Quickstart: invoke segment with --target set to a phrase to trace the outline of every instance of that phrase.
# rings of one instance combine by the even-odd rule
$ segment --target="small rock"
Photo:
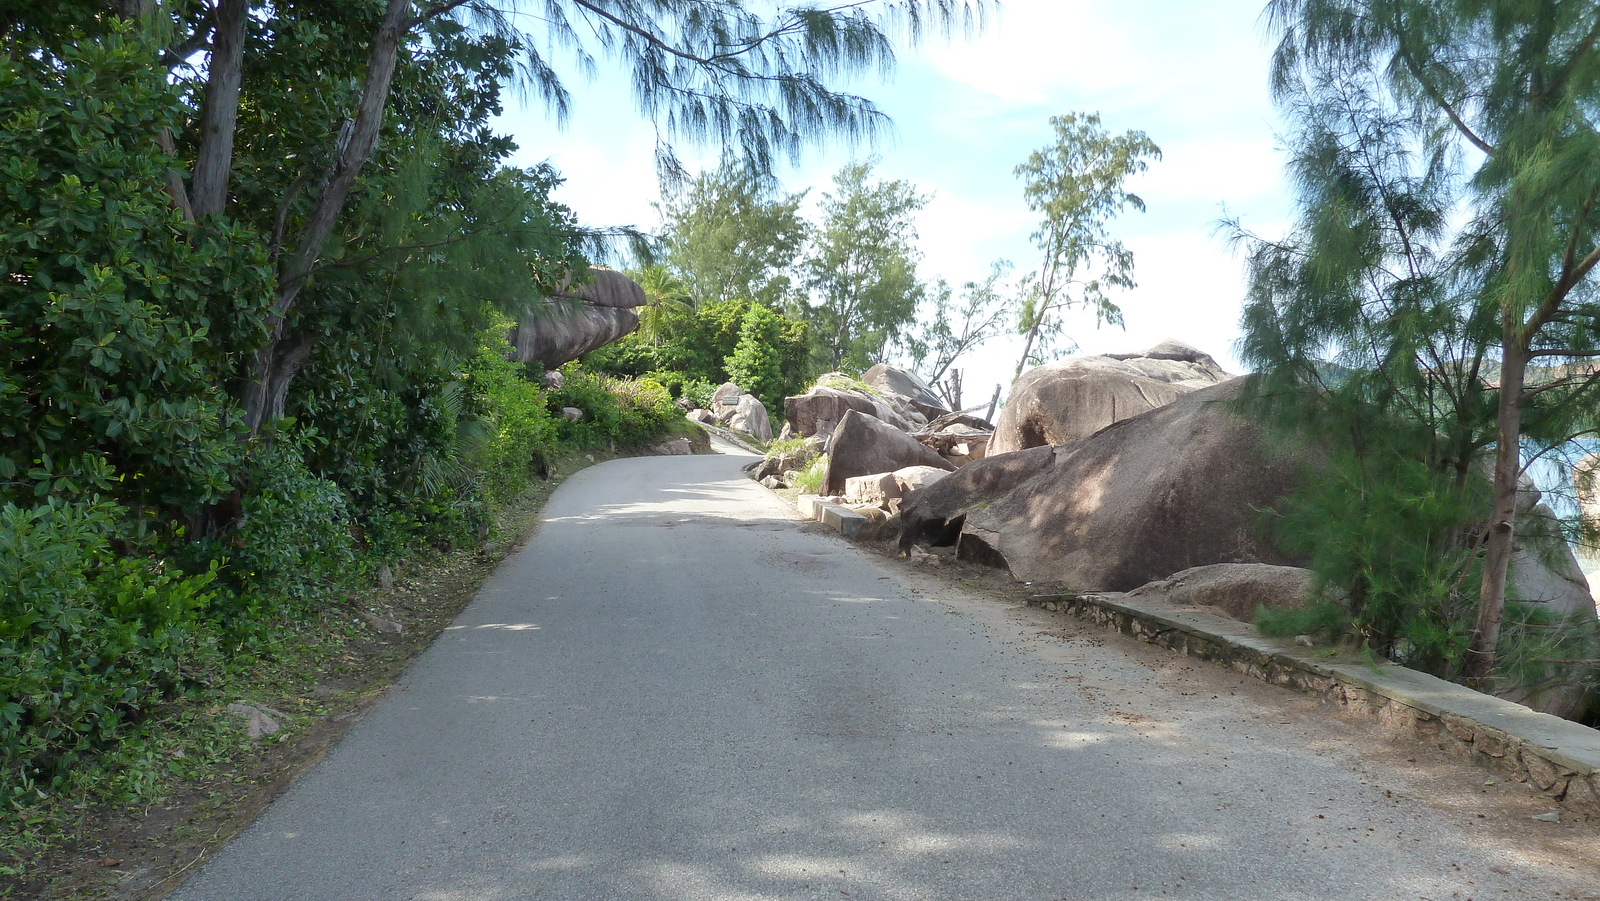
[[[270,708],[243,702],[230,703],[226,708],[228,712],[248,717],[247,733],[251,739],[255,739],[275,733],[281,728],[278,720],[287,718],[284,714]]]
[[[1307,648],[1314,647],[1314,640],[1308,635],[1302,634],[1295,637],[1296,644]]]
[[[381,564],[378,569],[377,576],[380,586],[384,591],[392,590],[394,586],[394,576],[393,571],[388,564]]]
[[[689,455],[693,453],[692,445],[687,438],[673,438],[657,446],[656,451],[659,455]]]
[[[370,612],[362,612],[358,615],[362,621],[380,633],[397,634],[402,634],[404,630],[403,624],[395,620]]]
[[[1559,811],[1552,811],[1546,813],[1532,816],[1531,819],[1542,822],[1557,823],[1561,822]]]
[[[564,374],[558,370],[553,370],[545,373],[543,381],[545,389],[552,390],[561,390],[564,386]]]
[[[563,419],[567,421],[575,422],[583,420],[585,417],[584,411],[578,408],[572,407],[563,407],[561,413]]]
[[[760,484],[770,489],[781,489],[787,487],[782,480],[775,476],[769,476],[760,480]]]

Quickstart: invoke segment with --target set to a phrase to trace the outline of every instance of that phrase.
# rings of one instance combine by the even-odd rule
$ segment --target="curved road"
[[[621,459],[584,470],[555,492],[538,533],[336,749],[173,897],[183,901],[354,901],[940,899],[1293,901],[1595,898],[1600,895],[1594,828],[1531,821],[1547,808],[1516,789],[1482,785],[1487,777],[1333,717],[1307,699],[1044,614],[965,595],[902,564],[868,555],[798,519],[783,503],[739,474],[746,456]]]

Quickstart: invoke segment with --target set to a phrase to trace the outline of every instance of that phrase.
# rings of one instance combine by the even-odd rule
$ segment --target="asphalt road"
[[[573,477],[553,496],[539,530],[381,704],[321,763],[173,896],[181,901],[608,899],[649,901],[823,899],[1332,901],[1336,900],[1600,898],[1596,828],[1531,821],[1547,807],[1481,771],[1432,760],[1421,750],[1334,717],[1307,699],[1047,615],[966,594],[800,522],[786,506],[738,473],[747,456],[646,458],[602,463]]]

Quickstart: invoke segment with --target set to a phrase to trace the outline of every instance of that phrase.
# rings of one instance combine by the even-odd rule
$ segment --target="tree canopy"
[[[1126,178],[1147,170],[1149,158],[1160,159],[1160,149],[1140,131],[1111,135],[1103,129],[1099,115],[1071,113],[1051,118],[1054,142],[1036,151],[1014,171],[1024,182],[1024,195],[1030,210],[1041,214],[1040,226],[1031,236],[1042,257],[1026,291],[1018,325],[1026,340],[1017,370],[1019,376],[1031,360],[1043,359],[1062,327],[1060,312],[1077,306],[1094,310],[1098,322],[1121,323],[1121,310],[1106,292],[1108,288],[1127,289],[1134,287],[1132,253],[1110,235],[1109,223],[1127,207],[1143,212],[1144,200],[1124,188]]]
[[[823,364],[832,370],[846,367],[859,371],[879,361],[886,346],[911,319],[924,290],[915,270],[920,254],[915,248],[916,231],[913,216],[929,200],[906,180],[872,181],[870,161],[845,165],[834,177],[834,191],[823,195],[820,206],[823,218],[802,263],[810,293],[808,317],[816,334]]]
[[[1250,240],[1252,281],[1244,356],[1264,374],[1264,392],[1310,404],[1312,419],[1340,411],[1354,448],[1403,422],[1416,424],[1409,455],[1446,474],[1450,491],[1465,499],[1480,468],[1492,470],[1492,497],[1470,514],[1478,529],[1442,543],[1459,573],[1478,566],[1475,621],[1459,672],[1470,680],[1486,678],[1496,665],[1517,531],[1541,527],[1518,510],[1518,483],[1533,453],[1593,432],[1598,420],[1592,358],[1600,354],[1600,313],[1592,271],[1600,256],[1595,206],[1600,190],[1596,115],[1600,110],[1600,19],[1592,2],[1474,0],[1275,0],[1267,14],[1280,39],[1274,60],[1273,89],[1298,126],[1292,148],[1302,216],[1293,234],[1283,241]]]

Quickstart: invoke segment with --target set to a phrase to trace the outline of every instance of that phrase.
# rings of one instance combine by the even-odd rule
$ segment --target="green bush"
[[[315,438],[302,433],[297,436],[279,435],[252,458],[241,523],[230,541],[229,570],[249,611],[234,622],[247,628],[258,618],[270,616],[274,607],[303,608],[308,601],[325,597],[334,589],[349,584],[356,562],[352,533],[352,518],[344,492],[334,483],[313,474],[306,466],[302,446]]]
[[[742,321],[739,340],[734,351],[724,362],[730,380],[749,393],[757,397],[768,411],[775,417],[781,414],[783,400],[789,387],[782,370],[782,344],[784,324],[778,315],[758,304],[752,304]]]
[[[533,477],[544,472],[556,440],[556,419],[552,417],[540,388],[526,376],[524,368],[506,358],[499,348],[486,340],[469,368],[467,377],[484,408],[484,417],[491,426],[489,438],[479,447],[476,463],[485,495],[492,504],[503,504],[527,489]]]
[[[224,391],[230,356],[264,336],[258,321],[272,299],[270,261],[231,226],[197,228],[184,222],[162,188],[174,162],[149,136],[180,122],[184,112],[175,88],[162,77],[155,48],[112,36],[0,56],[0,222],[0,271],[8,273],[0,300],[0,471],[0,499],[26,506],[47,495],[80,496],[92,490],[114,499],[140,521],[161,525],[227,493],[229,472],[240,460],[237,417]]]
[[[1388,454],[1359,453],[1329,447],[1325,467],[1307,476],[1271,524],[1280,546],[1305,556],[1330,602],[1302,612],[1266,613],[1258,623],[1268,634],[1293,634],[1320,630],[1332,636],[1343,634],[1381,656],[1397,658],[1439,676],[1452,677],[1460,667],[1476,601],[1478,561],[1467,538],[1475,511],[1484,508],[1475,493],[1485,487],[1473,480],[1463,491],[1401,447]]]
[[[0,762],[11,805],[27,801],[27,792],[60,790],[81,759],[117,742],[126,729],[184,686],[186,672],[202,668],[207,657],[216,654],[212,631],[205,618],[216,596],[213,570],[190,576],[171,571],[160,559],[117,556],[112,547],[126,510],[105,501],[73,506],[54,500],[32,508],[0,505],[0,700]]]
[[[578,448],[602,446],[609,442],[626,445],[639,445],[666,435],[672,424],[681,418],[669,392],[661,383],[649,378],[635,380],[614,378],[588,372],[573,362],[563,367],[564,386],[548,395],[549,409],[556,414],[565,406],[583,410],[584,418],[578,422],[557,421],[557,435],[562,442]]]

